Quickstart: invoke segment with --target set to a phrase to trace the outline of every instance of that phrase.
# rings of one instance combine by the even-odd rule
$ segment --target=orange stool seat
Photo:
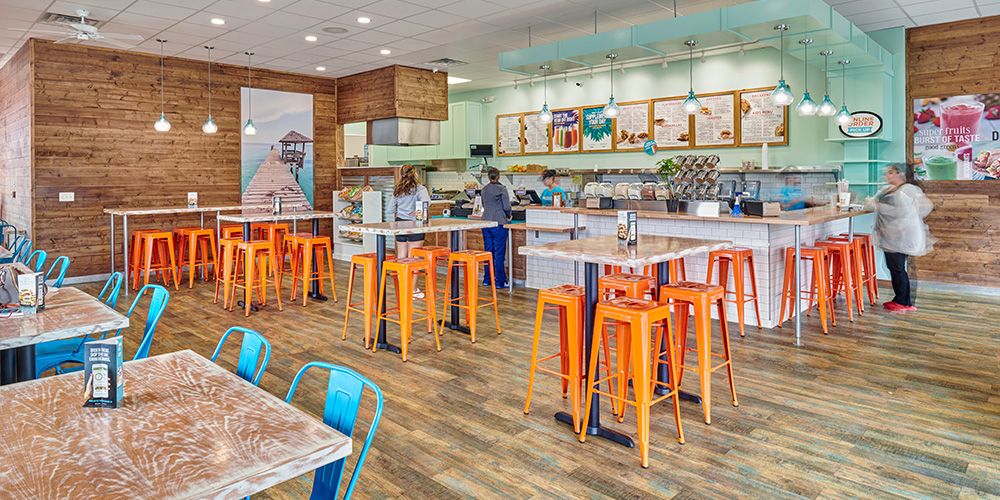
[[[831,293],[835,301],[841,291],[845,295],[849,321],[854,322],[854,315],[852,305],[857,309],[859,315],[864,313],[864,304],[862,298],[860,244],[860,240],[856,240],[852,243],[845,240],[837,241],[816,241],[813,246],[827,249],[830,255],[831,287]]]
[[[825,248],[816,248],[802,247],[801,252],[801,260],[810,265],[812,272],[809,289],[800,294],[800,300],[809,300],[809,306],[806,310],[811,311],[814,301],[818,303],[822,326],[824,334],[828,334],[827,315],[829,314],[832,325],[837,326],[833,304],[833,298],[830,293],[829,254]],[[786,319],[786,306],[789,312],[789,319],[794,309],[794,270],[795,266],[794,257],[794,248],[786,248],[785,257],[785,268],[778,327],[780,328]]]
[[[502,333],[498,310],[495,284],[492,279],[489,286],[492,294],[492,300],[480,301],[477,278],[480,266],[484,267],[484,272],[489,272],[488,276],[494,276],[494,264],[491,252],[472,250],[463,250],[449,253],[448,267],[446,278],[445,290],[451,290],[452,272],[456,268],[464,272],[465,293],[453,298],[448,298],[444,303],[444,316],[447,316],[448,307],[455,306],[466,311],[466,316],[470,331],[471,342],[476,343],[476,335],[477,313],[479,308],[492,305],[498,334]],[[443,329],[444,321],[442,320],[439,330]]]
[[[296,244],[292,254],[292,286],[290,300],[294,300],[297,285],[301,280],[302,286],[302,306],[307,304],[309,292],[308,285],[317,280],[320,293],[324,293],[323,279],[328,270],[329,280],[334,302],[338,301],[334,278],[333,251],[333,246],[330,236],[314,236],[310,234],[306,235],[301,233],[292,235],[292,241]],[[286,236],[285,242],[289,241]],[[326,263],[326,270],[323,269]]]
[[[611,298],[619,296],[625,296],[635,298],[651,298],[655,295],[657,283],[654,277],[644,274],[617,273],[608,275],[601,276],[598,281],[598,286],[605,298]]]
[[[131,278],[133,291],[138,289],[138,284],[141,278],[142,274],[144,256],[143,251],[143,236],[148,233],[161,232],[159,229],[141,229],[133,231],[130,237],[130,255],[129,268],[126,273]],[[154,248],[153,262],[157,265],[161,264],[162,258],[159,254],[159,245]],[[160,272],[161,278],[162,280],[162,272]]]
[[[384,320],[400,324],[400,340],[402,361],[407,361],[408,347],[412,334],[412,323],[426,320],[428,332],[434,334],[437,350],[441,350],[440,337],[438,331],[434,328],[436,321],[435,290],[426,283],[430,270],[430,265],[428,261],[418,258],[404,258],[383,262],[382,267],[381,287],[379,291],[377,311],[381,311],[384,306],[386,297],[387,278],[391,275],[395,276],[396,287],[397,307],[378,314],[376,321]],[[423,310],[414,310],[414,299],[413,292],[419,275],[424,275],[426,291],[423,300],[425,306]],[[421,317],[414,317],[414,313],[423,313]],[[377,349],[377,342],[373,346],[373,351]],[[399,319],[392,319],[393,314]],[[379,333],[376,328],[376,339]]]
[[[752,249],[740,248],[729,248],[710,252],[706,282],[712,283],[714,267],[717,261],[719,266],[719,283],[723,288],[727,295],[731,294],[735,296],[734,300],[726,300],[736,305],[738,323],[741,337],[745,335],[744,330],[744,312],[746,302],[753,302],[758,330],[762,329],[753,254]],[[732,271],[734,282],[734,291],[730,292],[728,286],[730,264],[733,264]],[[751,294],[746,294],[745,287],[748,276]]]
[[[253,290],[257,290],[261,306],[267,304],[268,267],[275,264],[273,248],[270,241],[264,240],[252,240],[250,241],[239,241],[236,245],[235,269],[239,270],[242,264],[244,280],[242,284],[234,277],[232,281],[232,291],[234,296],[237,288],[244,287],[244,296],[245,316],[249,316],[251,308]],[[279,311],[283,310],[278,280],[271,280],[274,286]],[[235,299],[229,305],[231,311]]]
[[[354,254],[351,259],[345,314],[345,319],[342,340],[346,340],[349,320],[352,311],[363,314],[365,337],[364,341],[366,349],[371,347],[371,331],[377,297],[376,280],[377,258],[375,253]],[[362,268],[362,301],[358,303],[352,303],[355,274],[358,267]],[[386,261],[394,260],[394,255],[386,255]],[[399,306],[397,296],[397,308]]]
[[[177,268],[175,257],[174,241],[172,233],[165,231],[161,232],[144,232],[141,237],[142,245],[142,254],[144,258],[143,271],[144,275],[143,284],[149,284],[149,277],[151,272],[156,271],[164,275],[172,276],[175,289],[179,289],[179,284]],[[153,261],[154,252],[159,252],[160,262]]]
[[[725,289],[719,285],[686,281],[662,285],[659,292],[659,300],[674,307],[677,326],[677,354],[679,365],[677,371],[677,387],[680,387],[685,369],[697,372],[700,380],[702,402],[705,424],[711,424],[711,374],[723,367],[727,368],[733,406],[738,406],[735,388],[725,303]],[[697,367],[689,367],[684,363],[687,346],[688,315],[690,307],[694,309],[696,341]],[[719,317],[720,330],[724,351],[720,356],[712,352],[711,335],[711,308],[714,304],[717,308]],[[712,366],[712,357],[720,357],[725,361],[717,366]]]
[[[439,262],[444,263],[447,267],[448,258],[451,253],[450,247],[428,245],[416,248],[410,250],[410,256],[415,257],[422,258],[428,261],[430,265],[429,286],[436,286],[437,282],[437,266]]]
[[[208,280],[208,265],[212,266],[213,270],[217,269],[216,233],[213,229],[191,228],[174,229],[174,234],[178,247],[177,251],[178,255],[177,261],[182,265],[187,261],[189,274],[189,288],[193,288],[194,278],[197,268],[201,266],[203,282]]]
[[[223,225],[221,229],[221,234],[222,238],[243,238],[243,224],[231,224],[229,225]]]

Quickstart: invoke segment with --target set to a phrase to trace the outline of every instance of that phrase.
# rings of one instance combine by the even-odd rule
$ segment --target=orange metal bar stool
[[[870,305],[876,305],[879,297],[875,251],[873,245],[871,235],[862,233],[857,233],[852,237],[858,242],[858,247],[861,263],[860,269],[861,281],[866,289]],[[847,241],[849,235],[845,233],[837,237],[827,238],[832,241]]]
[[[440,335],[434,327],[436,323],[435,290],[429,285],[430,263],[424,259],[416,258],[406,258],[383,262],[381,285],[378,297],[378,311],[381,311],[385,303],[387,278],[391,275],[395,276],[396,286],[397,308],[388,309],[378,315],[377,319],[400,324],[400,342],[402,361],[407,361],[408,346],[412,335],[412,323],[426,320],[428,332],[434,334],[437,350],[441,351]],[[415,310],[413,291],[419,275],[424,275],[426,291],[423,300],[425,306],[423,310]],[[373,351],[377,351],[377,342],[373,346]],[[423,316],[414,317],[414,313],[423,314]],[[392,319],[393,314],[399,319]]]
[[[242,239],[243,233],[243,224],[232,224],[230,225],[223,225],[221,229],[221,234],[222,238],[238,238]]]
[[[302,284],[302,306],[307,304],[309,292],[309,284],[318,280],[319,290],[323,294],[324,262],[329,273],[329,279],[334,302],[338,301],[334,279],[333,250],[332,239],[328,236],[303,235],[302,233],[295,235],[296,246],[292,258],[292,287],[290,300],[294,301],[297,286],[300,280]],[[316,276],[312,274],[315,268]]]
[[[219,294],[220,287],[222,288],[224,296],[224,309],[230,309],[231,290],[233,286],[234,281],[238,279],[239,274],[239,269],[236,265],[236,246],[243,240],[240,238],[224,238],[220,240],[222,265],[216,267],[216,287],[213,303],[217,303]]]
[[[492,294],[492,299],[480,303],[479,290],[477,279],[480,266],[493,277],[494,265],[491,252],[472,250],[450,252],[446,279],[445,290],[451,290],[452,271],[456,266],[464,272],[465,294],[452,298],[447,299],[444,304],[444,310],[445,316],[449,307],[458,307],[465,310],[470,332],[471,342],[476,343],[476,335],[477,313],[479,308],[492,305],[498,334],[502,333],[498,310],[495,283],[491,279],[489,287]],[[439,331],[445,326],[443,320]]]
[[[276,257],[278,261],[284,262],[285,252],[285,248],[283,244],[284,237],[288,232],[288,223],[264,223],[260,229],[260,238],[271,242],[274,248]],[[274,269],[271,273],[279,271]]]
[[[598,387],[601,382],[615,378],[620,380],[628,376],[624,372],[613,373],[604,379],[596,380],[597,356],[591,356],[587,379],[586,406],[579,434],[579,441],[585,442],[590,409],[593,394],[603,394],[619,401],[636,407],[638,436],[642,468],[649,467],[650,409],[652,405],[668,398],[672,399],[679,443],[684,444],[683,432],[680,418],[678,365],[673,348],[665,349],[670,372],[670,382],[664,383],[657,382],[655,376],[657,363],[652,359],[650,344],[650,330],[656,322],[664,324],[668,346],[673,346],[674,341],[670,323],[670,305],[647,300],[627,297],[619,297],[606,301],[602,301],[597,304],[594,324],[596,329],[607,320],[624,323],[634,334],[630,335],[629,348],[633,361],[630,372],[635,400],[628,399],[627,394],[616,395],[599,391]],[[590,351],[596,353],[602,337],[595,330]],[[653,400],[654,389],[658,385],[669,388],[668,393]],[[657,335],[653,352],[659,352],[661,335]]]
[[[606,301],[616,297],[625,297],[655,300],[657,282],[657,278],[651,275],[643,274],[618,273],[599,277],[598,288]],[[623,395],[627,390],[630,370],[629,365],[631,361],[629,331],[626,324],[619,322],[611,322],[610,325],[615,325],[615,346],[617,370],[627,376],[618,377],[618,393]],[[616,412],[619,422],[623,421],[626,405],[620,405],[617,409],[613,407],[611,411]],[[601,333],[603,337],[608,337],[608,324],[603,324]],[[608,340],[604,340],[605,358],[609,357]],[[616,400],[612,399],[613,405]]]
[[[802,247],[801,260],[811,266],[812,273],[809,290],[804,290],[799,300],[809,300],[809,306],[807,310],[811,311],[814,301],[818,303],[822,326],[824,334],[828,334],[827,316],[829,314],[832,325],[836,326],[833,298],[830,292],[830,274],[828,268],[829,254],[825,248],[816,248]],[[786,248],[784,277],[778,327],[781,328],[782,324],[786,319],[786,306],[789,312],[789,320],[794,309],[794,248]]]
[[[144,254],[143,235],[150,233],[160,232],[159,230],[153,229],[146,229],[133,231],[131,235],[130,248],[131,254],[129,264],[130,268],[127,271],[127,275],[131,276],[131,285],[134,291],[138,289],[138,285],[142,277]],[[158,247],[154,247],[153,262],[158,266],[162,260],[158,252]],[[162,272],[157,272],[161,277],[162,281]]]
[[[342,340],[346,340],[349,320],[352,311],[363,314],[365,337],[364,341],[366,349],[372,348],[371,339],[371,332],[377,298],[376,281],[376,272],[377,266],[375,253],[354,254],[351,259],[345,313],[345,319]],[[362,271],[362,302],[352,303],[355,276],[358,266]],[[394,260],[394,256],[386,255],[386,261]],[[397,308],[400,306],[397,298]]]
[[[249,316],[252,303],[252,292],[256,288],[261,305],[267,305],[268,266],[275,263],[273,248],[270,241],[264,240],[241,241],[236,244],[236,252],[235,267],[238,271],[242,265],[244,280],[242,284],[237,279],[233,279],[232,290],[234,296],[237,288],[244,288],[244,296],[245,316]],[[280,295],[279,282],[272,279],[279,311],[283,310]],[[232,300],[229,305],[231,310],[236,300]]]
[[[735,388],[725,303],[725,290],[721,285],[683,281],[676,283],[667,284],[660,287],[660,301],[674,307],[677,325],[677,354],[680,362],[677,371],[677,387],[680,387],[685,369],[697,372],[700,378],[702,405],[706,424],[711,424],[711,374],[723,367],[727,368],[733,406],[738,406]],[[697,367],[687,366],[684,362],[687,345],[687,332],[689,309],[692,305],[694,309],[696,340]],[[711,305],[716,305],[718,309],[721,336],[724,350],[723,354],[713,354],[711,342]],[[712,357],[720,357],[725,361],[717,366],[712,366]]]
[[[426,259],[430,264],[429,286],[436,286],[437,282],[437,267],[439,262],[445,264],[446,268],[451,251],[450,247],[428,245],[410,250],[410,255],[414,257]],[[441,292],[443,297],[443,290]]]
[[[854,322],[854,315],[853,308],[856,307],[859,315],[863,314],[864,306],[862,298],[861,289],[860,259],[856,259],[856,253],[857,245],[843,241],[815,241],[814,247],[826,248],[830,255],[832,279],[831,293],[835,301],[841,290],[845,295],[849,321]]]
[[[762,329],[753,255],[753,250],[744,248],[730,248],[710,252],[706,282],[712,283],[714,266],[717,260],[719,267],[719,283],[724,289],[727,295],[731,294],[735,295],[735,300],[726,299],[727,301],[736,304],[738,323],[741,337],[745,336],[744,329],[745,303],[753,301],[758,330]],[[733,264],[734,292],[729,292],[728,286],[730,264]],[[748,270],[749,283],[751,288],[751,294],[747,295],[745,289],[746,279]]]
[[[286,271],[295,275],[296,271],[296,260],[298,253],[298,248],[301,238],[307,238],[312,236],[311,233],[287,233],[283,235],[280,255],[283,257],[279,260],[277,268],[279,276],[279,284],[283,286],[283,277]],[[288,267],[286,270],[286,261],[285,257],[287,257],[287,263]],[[290,298],[294,301],[294,295]]]
[[[179,230],[175,229],[175,239],[179,242],[178,255],[178,261],[182,266],[187,259],[189,275],[189,288],[193,288],[194,278],[198,267],[202,268],[202,281],[208,281],[208,268],[210,264],[217,275],[218,264],[215,236],[216,232],[212,229],[190,228],[183,228]]]
[[[175,258],[174,242],[172,232],[147,232],[142,235],[142,241],[144,260],[143,273],[144,271],[144,285],[149,284],[149,279],[151,271],[159,271],[172,276],[175,289],[179,289],[179,284],[177,268]],[[154,250],[157,246],[162,261],[156,264],[153,259]]]

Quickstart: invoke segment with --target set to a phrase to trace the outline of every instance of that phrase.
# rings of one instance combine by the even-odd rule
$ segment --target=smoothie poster
[[[579,152],[580,146],[580,110],[575,108],[564,110],[556,110],[552,112],[553,116],[552,126],[553,128],[553,135],[552,152],[557,153]]]
[[[932,180],[991,180],[1000,178],[1000,93],[916,99],[913,104],[914,121],[913,140],[913,152],[919,176]]]
[[[606,117],[603,113],[603,106],[597,106],[582,109],[583,133],[582,148],[584,152],[607,151],[611,151],[612,147],[612,120]]]

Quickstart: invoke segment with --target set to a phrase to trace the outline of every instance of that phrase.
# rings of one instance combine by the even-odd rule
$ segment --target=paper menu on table
[[[515,114],[513,115],[497,115],[496,119],[497,123],[497,155],[517,155],[522,153],[521,128],[521,114]]]
[[[656,142],[657,148],[685,148],[690,146],[690,125],[689,116],[682,107],[683,98],[653,100],[653,136]]]
[[[582,132],[583,137],[582,142],[582,148],[584,152],[603,151],[612,151],[613,139],[612,120],[604,116],[603,111],[603,106],[582,108]]]
[[[728,93],[726,94],[698,97],[701,104],[701,110],[695,114],[694,137],[695,146],[732,146],[736,144],[735,123],[734,94]]]
[[[578,152],[580,148],[580,110],[576,108],[564,110],[557,110],[553,111],[552,133],[553,137],[551,149],[553,153]]]
[[[534,154],[547,153],[550,151],[549,130],[548,124],[542,123],[537,113],[525,113],[522,120],[524,129],[523,140],[523,152],[526,154]]]
[[[759,145],[763,143],[787,143],[786,127],[788,107],[773,104],[770,97],[772,89],[757,91],[744,91],[740,93],[740,145]]]
[[[617,150],[642,150],[645,142],[649,137],[649,100],[640,102],[620,104],[620,112],[615,121],[616,127],[615,137]]]

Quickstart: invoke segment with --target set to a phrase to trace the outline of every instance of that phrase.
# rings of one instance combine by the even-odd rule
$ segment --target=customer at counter
[[[563,206],[568,206],[568,199],[565,191],[561,188],[559,179],[555,170],[549,169],[542,173],[541,179],[546,188],[541,194],[540,198],[543,206],[552,206],[554,194],[559,192]]]
[[[414,221],[416,217],[415,212],[418,203],[431,200],[427,189],[419,182],[415,168],[410,165],[404,165],[400,171],[400,176],[389,201],[388,212],[398,221]],[[396,258],[400,259],[409,257],[409,251],[422,246],[425,238],[425,234],[409,234],[405,235],[397,235],[395,248]]]
[[[482,217],[483,221],[496,221],[497,227],[482,229],[485,250],[491,252],[493,256],[493,281],[497,289],[509,288],[505,268],[506,249],[509,230],[503,225],[511,220],[512,214],[511,204],[507,188],[499,182],[500,174],[498,169],[491,167],[487,172],[489,183],[481,189],[480,193],[484,211]],[[490,282],[489,277],[484,275],[483,280],[483,286],[489,286]]]
[[[883,304],[886,309],[894,312],[915,311],[907,265],[908,256],[919,256],[928,253],[933,245],[933,239],[924,220],[934,207],[920,187],[914,176],[914,168],[912,164],[904,166],[893,164],[886,168],[885,177],[888,185],[866,203],[876,212],[875,233],[875,244],[883,249],[895,296],[893,300]]]

